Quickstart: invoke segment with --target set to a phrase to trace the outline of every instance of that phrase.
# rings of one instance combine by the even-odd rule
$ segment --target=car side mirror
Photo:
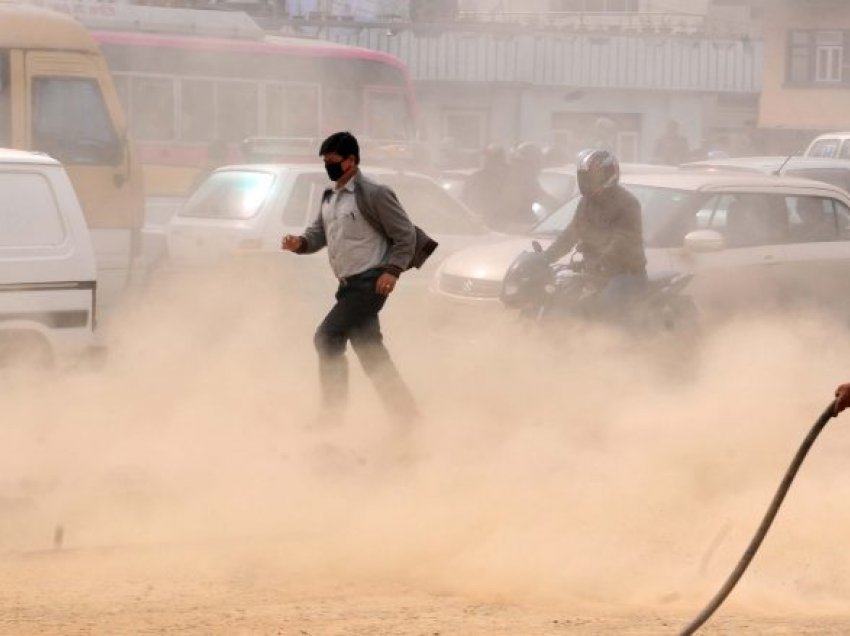
[[[542,253],[543,249],[541,245],[538,240],[533,240],[532,243],[532,248],[535,253]]]
[[[684,248],[690,252],[714,252],[722,250],[725,242],[722,234],[714,230],[697,230],[689,233],[684,237]]]

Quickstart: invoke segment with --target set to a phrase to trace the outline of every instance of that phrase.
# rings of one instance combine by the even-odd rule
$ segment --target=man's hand
[[[376,283],[376,293],[384,296],[388,296],[393,291],[398,280],[398,277],[386,272],[380,275]]]
[[[834,413],[836,415],[842,411],[850,405],[850,383],[845,383],[838,387],[835,392],[836,399],[834,405]]]
[[[303,238],[299,236],[289,235],[285,235],[281,241],[281,249],[286,251],[297,252],[301,249],[303,242]]]

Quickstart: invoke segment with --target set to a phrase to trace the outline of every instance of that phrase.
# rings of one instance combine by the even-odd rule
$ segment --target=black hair
[[[360,160],[360,153],[359,144],[356,138],[350,132],[342,131],[333,134],[323,141],[318,154],[321,156],[331,153],[335,153],[345,158],[353,155],[357,164]]]

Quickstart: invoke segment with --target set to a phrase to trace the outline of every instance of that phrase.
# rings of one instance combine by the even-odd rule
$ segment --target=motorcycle
[[[518,310],[522,318],[541,324],[557,323],[569,318],[611,323],[619,326],[634,334],[646,337],[664,333],[693,334],[697,329],[698,311],[692,299],[683,292],[692,278],[690,273],[666,273],[651,275],[642,289],[614,312],[606,303],[599,302],[599,294],[610,279],[604,273],[587,266],[579,253],[574,252],[568,262],[549,263],[544,256],[541,245],[534,240],[531,250],[520,253],[509,268],[503,282],[500,298],[505,307]]]

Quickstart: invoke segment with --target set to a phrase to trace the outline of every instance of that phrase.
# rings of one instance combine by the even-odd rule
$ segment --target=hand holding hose
[[[846,383],[839,386],[835,391],[834,414],[837,416],[842,411],[850,405],[850,383]]]

